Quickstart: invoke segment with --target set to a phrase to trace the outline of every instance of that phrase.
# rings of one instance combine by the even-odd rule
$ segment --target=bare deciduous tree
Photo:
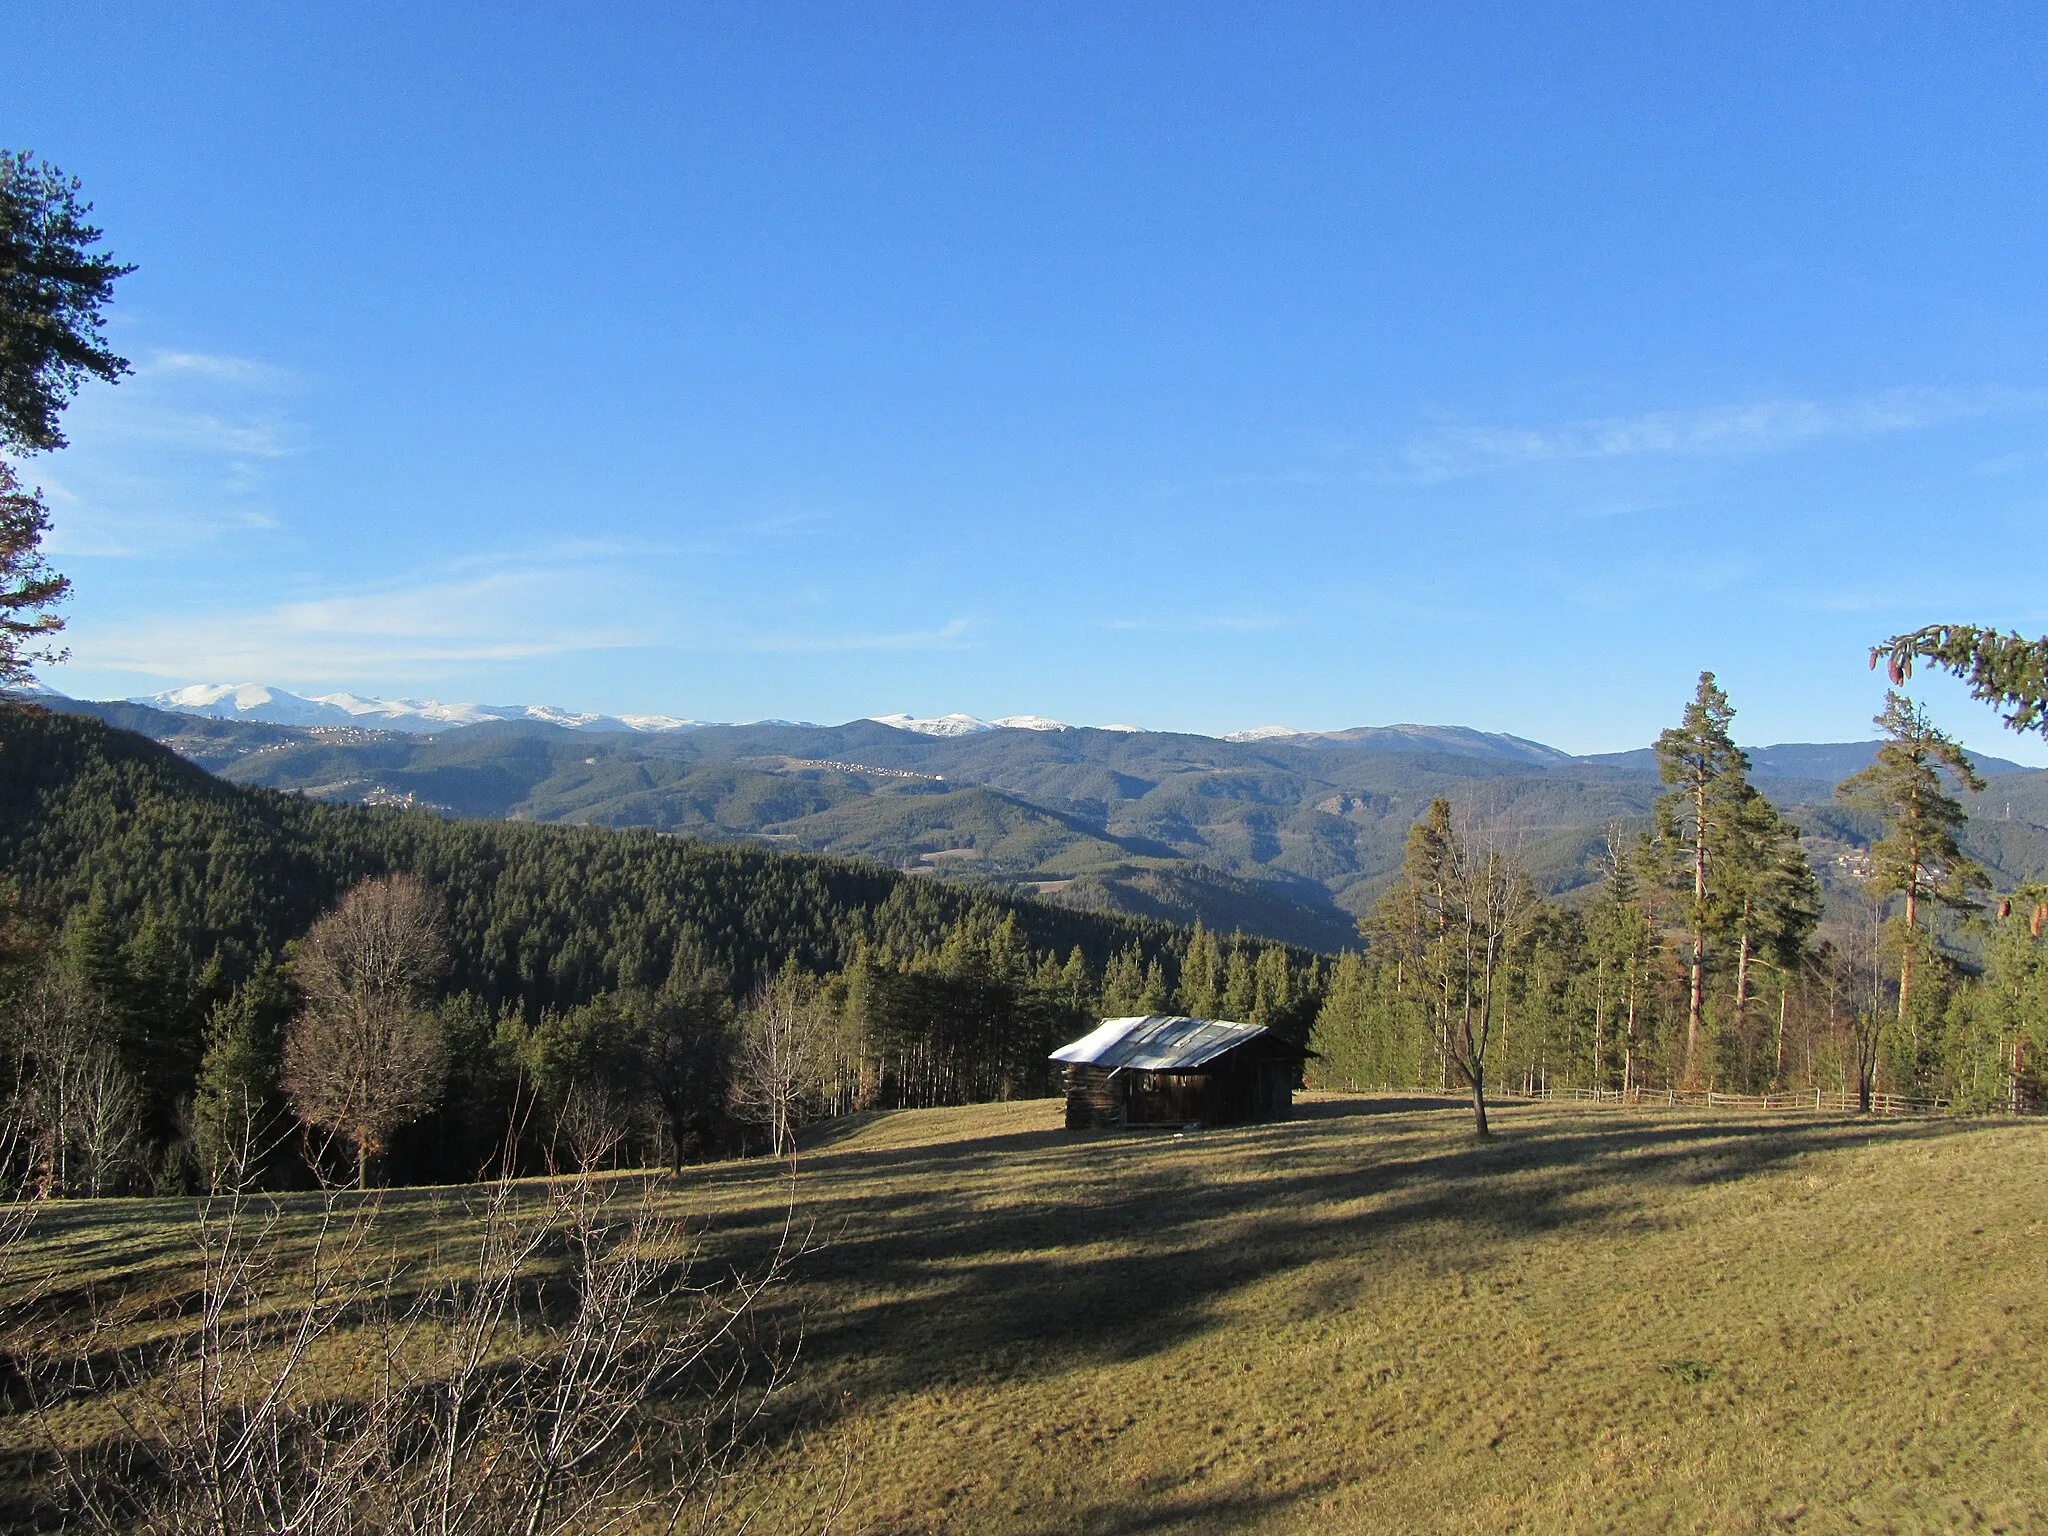
[[[818,995],[814,982],[791,966],[757,990],[742,1018],[734,1064],[733,1099],[737,1113],[769,1130],[772,1154],[780,1157],[794,1148],[794,1134],[806,1100],[816,1091],[831,1023],[828,1002]]]
[[[1376,927],[1406,948],[1421,980],[1437,1046],[1447,1069],[1455,1069],[1470,1089],[1476,1135],[1489,1136],[1485,1092],[1487,1064],[1496,1014],[1497,989],[1506,969],[1508,949],[1524,934],[1536,899],[1505,827],[1492,822],[1460,830],[1448,801],[1439,797],[1410,829],[1400,879],[1376,910]]]
[[[447,966],[438,899],[418,878],[401,875],[360,884],[310,930],[293,965],[293,977],[305,998],[305,1008],[286,1036],[281,1083],[301,1120],[347,1142],[355,1150],[357,1183],[365,1182],[370,1159],[382,1151],[395,1130],[421,1117],[438,1102],[446,1070],[446,1054],[439,1023],[426,1005],[428,992]]]
[[[34,1151],[34,1174],[40,1194],[99,1196],[114,1192],[140,1161],[142,1116],[141,1097],[116,1048],[113,1028],[103,1000],[76,977],[52,966],[27,992],[11,1021],[14,1091],[10,1113]]]

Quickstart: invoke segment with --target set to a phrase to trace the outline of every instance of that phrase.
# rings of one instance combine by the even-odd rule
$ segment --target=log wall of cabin
[[[1066,1067],[1063,1076],[1066,1110],[1065,1124],[1068,1129],[1087,1129],[1120,1126],[1126,1122],[1122,1082],[1112,1070],[1089,1064],[1071,1064]]]
[[[1275,1057],[1260,1049],[1244,1048],[1219,1057],[1199,1072],[1179,1073],[1107,1068],[1091,1064],[1070,1064],[1064,1069],[1065,1123],[1070,1130],[1141,1125],[1232,1124],[1290,1118],[1301,1066],[1292,1056]]]

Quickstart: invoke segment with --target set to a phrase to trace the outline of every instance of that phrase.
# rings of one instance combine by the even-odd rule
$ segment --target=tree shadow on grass
[[[1207,1495],[1167,1494],[1103,1500],[1033,1515],[1024,1529],[1036,1536],[1154,1536],[1158,1533],[1187,1530],[1220,1533],[1262,1530],[1276,1514],[1319,1491],[1312,1488],[1281,1492],[1225,1491]]]
[[[1147,1127],[1071,1130],[1061,1127],[1007,1132],[897,1148],[845,1148],[842,1143],[887,1117],[917,1111],[877,1111],[851,1115],[805,1132],[801,1161],[812,1170],[852,1166],[865,1173],[898,1168],[932,1169],[944,1164],[986,1162],[1012,1158],[1020,1154],[1085,1145],[1148,1144],[1181,1136],[1205,1136],[1246,1127]],[[1265,1122],[1271,1126],[1375,1116],[1468,1109],[1467,1101],[1455,1098],[1399,1096],[1360,1096],[1307,1101],[1296,1105],[1291,1121]],[[728,1165],[732,1177],[745,1180],[758,1165]],[[708,1168],[698,1171],[715,1179],[728,1172],[727,1168]],[[1049,1114],[1060,1101],[1047,1100]]]
[[[1470,1111],[1470,1099],[1455,1094],[1435,1095],[1380,1095],[1374,1094],[1321,1097],[1295,1102],[1292,1115],[1293,1121],[1314,1121],[1417,1112],[1455,1110]]]
[[[1776,1122],[1512,1117],[1491,1141],[1446,1136],[1432,1100],[1426,1116],[1376,1118],[1370,1138],[1334,1116],[1174,1140],[1137,1137],[1056,1148],[1031,1132],[1032,1157],[994,1168],[963,1160],[962,1145],[852,1152],[802,1176],[804,1206],[826,1244],[804,1260],[799,1279],[823,1298],[806,1326],[805,1357],[865,1395],[914,1391],[937,1378],[1035,1375],[1155,1354],[1216,1326],[1233,1296],[1288,1272],[1335,1258],[1345,1261],[1348,1293],[1417,1260],[1477,1272],[1512,1257],[1516,1242],[1575,1228],[1621,1237],[1673,1219],[1644,1201],[1646,1188],[1729,1184],[1816,1152],[1972,1134],[1970,1122]],[[712,1222],[715,1240],[744,1246],[781,1213],[760,1206],[722,1212]],[[863,1185],[884,1169],[891,1176],[879,1192]]]

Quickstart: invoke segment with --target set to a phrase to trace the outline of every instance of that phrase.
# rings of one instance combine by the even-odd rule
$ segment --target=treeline
[[[1964,819],[1950,789],[1975,782],[1966,758],[1897,694],[1877,722],[1887,735],[1874,766],[1841,786],[1842,799],[1882,828],[1846,920],[1822,922],[1818,885],[1793,827],[1749,783],[1749,763],[1728,734],[1733,708],[1708,675],[1682,721],[1657,743],[1665,791],[1650,832],[1610,831],[1605,878],[1576,905],[1541,900],[1525,878],[1502,880],[1500,859],[1512,864],[1513,826],[1440,801],[1412,831],[1400,877],[1365,922],[1366,947],[1335,962],[1312,1037],[1311,1082],[1337,1087],[1466,1089],[1475,1070],[1495,1090],[1705,1088],[1744,1093],[1799,1089],[1944,1100],[1970,1110],[2034,1109],[2045,1099],[2038,1065],[2048,1044],[2048,888],[2024,887],[1996,900],[1954,838]]]
[[[783,1097],[793,1116],[1043,1094],[1054,1087],[1045,1054],[1105,1013],[1190,1009],[1258,1018],[1305,1037],[1324,984],[1320,961],[1276,945],[1019,900],[844,861],[595,829],[447,821],[425,813],[347,808],[221,783],[142,738],[81,718],[13,708],[0,717],[0,852],[10,879],[4,986],[15,1101],[35,1127],[48,1180],[70,1192],[191,1188],[239,1128],[293,1122],[283,1060],[292,1026],[308,1007],[295,946],[353,890],[392,875],[413,876],[435,895],[443,960],[419,1007],[430,1014],[446,1067],[431,1109],[393,1130],[375,1159],[378,1176],[399,1181],[473,1178],[515,1128],[521,1166],[590,1154],[642,1162],[719,1154],[774,1135],[741,1070],[767,1000],[800,994],[805,1060]],[[305,1138],[273,1155],[278,1178],[309,1177],[320,1153]]]

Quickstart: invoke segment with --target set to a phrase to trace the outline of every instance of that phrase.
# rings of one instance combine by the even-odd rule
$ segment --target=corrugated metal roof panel
[[[1106,1020],[1091,1033],[1050,1054],[1053,1061],[1155,1071],[1186,1071],[1195,1069],[1245,1041],[1266,1033],[1265,1026],[1162,1014]]]

